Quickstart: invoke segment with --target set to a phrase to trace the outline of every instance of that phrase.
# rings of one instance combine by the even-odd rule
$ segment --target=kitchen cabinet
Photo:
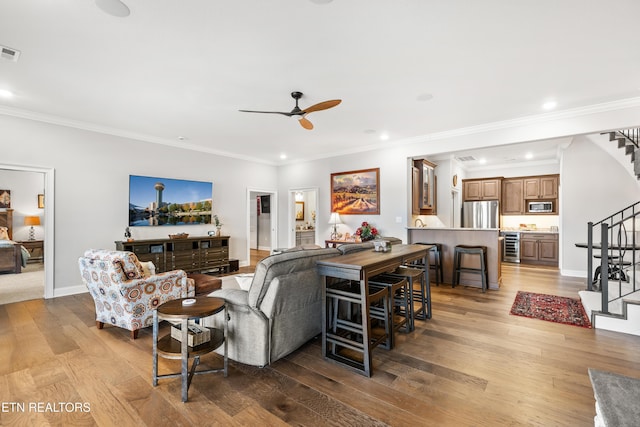
[[[524,178],[524,198],[528,200],[537,199],[556,199],[558,196],[558,175],[547,175],[545,176],[536,176]]]
[[[501,190],[501,178],[491,178],[487,179],[481,179],[463,180],[463,201],[492,200],[500,200]]]
[[[437,200],[435,168],[437,165],[425,159],[416,159],[412,171],[412,213],[418,215],[437,215]]]
[[[521,243],[520,260],[522,264],[530,264],[556,266],[558,265],[558,234],[554,233],[521,233],[520,245]]]
[[[502,198],[501,213],[504,215],[521,215],[525,213],[524,182],[522,178],[511,178],[502,180]]]

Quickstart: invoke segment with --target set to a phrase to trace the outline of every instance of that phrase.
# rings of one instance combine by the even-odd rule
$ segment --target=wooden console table
[[[385,272],[391,272],[401,265],[413,261],[422,261],[426,267],[425,272],[425,281],[429,284],[428,252],[432,247],[428,245],[410,245],[401,244],[392,246],[392,250],[385,252],[377,252],[371,249],[316,261],[319,273],[323,276],[323,293],[325,300],[323,307],[322,342],[322,352],[325,359],[342,365],[368,377],[372,375],[372,361],[371,354],[372,348],[369,344],[371,335],[371,325],[369,321],[368,280],[372,277]],[[326,295],[327,285],[332,278],[351,280],[360,282],[360,304],[362,308],[362,319],[363,339],[362,360],[338,357],[329,350],[327,339],[327,333],[331,321],[328,317]]]
[[[212,237],[192,237],[180,239],[158,239],[123,241],[115,241],[117,250],[134,252],[140,261],[150,261],[154,263],[157,273],[180,269],[189,272],[197,272],[215,270],[219,272],[228,272],[230,267],[229,258],[229,236],[218,236]]]

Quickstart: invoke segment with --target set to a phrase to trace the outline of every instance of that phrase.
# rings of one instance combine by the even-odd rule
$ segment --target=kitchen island
[[[489,283],[489,289],[498,290],[502,283],[501,271],[502,243],[498,228],[487,229],[467,228],[407,227],[408,244],[423,243],[442,243],[442,260],[444,279],[445,284],[451,284],[453,272],[453,259],[455,245],[478,245],[487,247],[487,263]],[[481,277],[477,274],[461,273],[459,285],[482,288]],[[476,257],[465,255],[462,262],[466,266],[479,267],[479,261]]]

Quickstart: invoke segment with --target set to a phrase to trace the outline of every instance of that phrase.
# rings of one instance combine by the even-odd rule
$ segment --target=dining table
[[[424,266],[425,283],[429,283],[429,262],[428,251],[432,249],[430,245],[403,244],[391,245],[387,251],[377,251],[372,248],[320,260],[316,263],[319,274],[323,277],[323,299],[322,350],[323,358],[343,366],[365,376],[369,377],[373,374],[372,351],[374,346],[370,345],[372,329],[369,307],[369,280],[379,274],[392,272],[402,265],[418,262]],[[361,324],[362,344],[361,348],[354,349],[355,357],[340,355],[331,349],[327,339],[330,334],[331,322],[328,307],[327,287],[337,280],[346,280],[359,284],[359,302],[361,313],[360,320]]]

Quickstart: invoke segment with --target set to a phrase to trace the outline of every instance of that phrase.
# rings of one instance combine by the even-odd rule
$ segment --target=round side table
[[[160,305],[153,313],[153,386],[157,386],[158,378],[182,377],[182,401],[186,402],[188,398],[188,389],[194,375],[218,372],[223,372],[226,378],[228,374],[227,341],[228,314],[225,301],[220,298],[201,296],[203,297],[187,298],[172,300]],[[193,346],[188,345],[189,320],[201,319],[215,314],[224,311],[224,329],[208,328],[210,332],[210,340],[206,342]],[[223,368],[197,371],[196,368],[200,361],[200,356],[209,353],[221,346],[224,345]],[[158,339],[159,320],[166,320],[180,323],[181,340],[174,339],[170,334]],[[181,372],[161,375],[158,374],[158,355],[165,358],[181,360]],[[195,298],[195,303],[184,306],[183,301]],[[188,364],[189,358],[194,359],[190,370]]]

